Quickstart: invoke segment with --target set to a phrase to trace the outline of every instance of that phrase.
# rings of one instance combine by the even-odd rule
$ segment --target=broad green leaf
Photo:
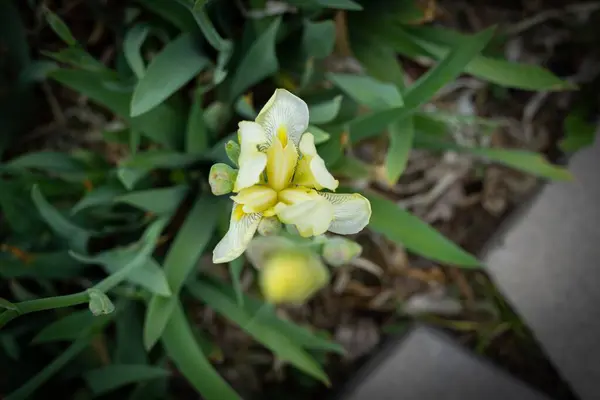
[[[187,8],[178,2],[171,0],[137,0],[142,6],[163,19],[169,22],[183,32],[193,32],[197,29],[197,25]]]
[[[173,294],[169,299],[158,296],[153,296],[148,304],[144,326],[144,344],[147,349],[151,349],[161,336],[169,320],[183,283],[194,268],[213,235],[219,213],[219,204],[217,199],[211,195],[202,195],[197,200],[192,209],[187,216],[183,225],[179,230],[166,256],[163,266],[171,290]]]
[[[307,131],[313,134],[315,142],[315,145],[318,145],[327,142],[331,136],[329,133],[313,125],[309,125],[309,126]]]
[[[430,226],[405,210],[401,208],[393,202],[373,193],[362,193],[371,201],[372,215],[369,226],[374,231],[382,234],[389,239],[404,246],[409,250],[432,260],[463,267],[474,268],[481,265],[477,259],[443,236]]]
[[[469,37],[450,51],[445,56],[435,67],[430,69],[423,75],[412,85],[408,87],[405,96],[405,103],[407,108],[416,108],[430,100],[438,91],[448,83],[454,81],[461,73],[469,62],[481,52],[492,38],[496,27],[492,27],[478,33]]]
[[[413,117],[409,117],[392,123],[389,128],[390,144],[386,155],[385,162],[386,175],[387,179],[390,184],[395,184],[398,180],[406,167],[412,146],[414,135]]]
[[[304,27],[302,39],[302,45],[305,53],[308,57],[323,58],[329,56],[333,50],[335,42],[335,26],[333,20],[326,20],[317,22],[313,22],[309,20],[304,20]]]
[[[344,9],[354,11],[359,11],[363,9],[361,5],[357,2],[352,0],[314,0],[315,3],[323,7],[338,9]]]
[[[204,111],[202,107],[204,96],[204,92],[200,90],[196,90],[190,111],[187,124],[185,149],[186,153],[195,154],[200,154],[207,150],[209,146],[209,134],[207,125],[204,119]]]
[[[309,105],[310,124],[325,124],[335,119],[339,113],[342,101],[342,95],[335,97],[328,101],[321,103]]]
[[[36,390],[60,371],[73,359],[79,355],[89,344],[91,340],[91,337],[87,336],[75,340],[69,347],[22,386],[13,392],[8,394],[5,398],[5,400],[26,400],[31,399],[31,397]]]
[[[154,169],[158,169],[162,168],[166,169],[179,168],[185,168],[203,159],[201,156],[194,154],[187,154],[164,150],[150,150],[139,153],[122,161],[119,165],[124,167],[141,169],[149,171]]]
[[[234,299],[229,297],[214,287],[206,283],[199,281],[189,283],[188,288],[193,295],[197,297],[217,312],[227,318],[233,321],[256,340],[269,349],[280,359],[288,362],[309,375],[329,385],[329,380],[324,372],[316,361],[297,344],[291,341],[290,338],[280,332],[273,330],[271,326],[262,324],[260,319],[246,312]]]
[[[31,196],[34,203],[43,220],[45,221],[55,234],[70,242],[72,247],[78,251],[85,252],[88,241],[92,235],[90,232],[74,224],[68,220],[55,208],[45,199],[37,185],[32,188]]]
[[[115,322],[115,346],[113,359],[113,363],[118,364],[148,364],[148,356],[143,346],[142,340],[143,334],[142,328],[143,324],[141,317],[141,310],[138,306],[138,303],[132,300],[127,300],[116,305],[120,310],[120,315]]]
[[[564,90],[573,89],[574,85],[557,77],[546,69],[536,65],[518,63],[482,56],[477,56],[465,67],[465,72],[493,83],[504,86],[527,90]],[[443,28],[426,26],[408,28],[407,33],[416,44],[438,60],[444,58],[450,48],[461,46],[470,39],[468,35],[464,35],[454,31]]]
[[[131,101],[131,118],[144,114],[164,101],[197,75],[200,71],[208,66],[210,62],[199,50],[198,45],[191,34],[185,33],[165,46],[163,50],[152,59],[143,77],[136,86]]]
[[[114,198],[115,202],[128,204],[139,209],[156,214],[171,214],[175,212],[188,191],[188,187],[185,185],[173,186],[175,187],[153,189],[131,192]]]
[[[18,309],[18,307],[14,304],[7,300],[3,298],[0,298],[0,310],[10,310],[17,311]]]
[[[331,351],[343,355],[345,351],[341,345],[323,338],[315,334],[309,330],[298,325],[291,321],[282,319],[276,314],[272,308],[262,301],[252,297],[242,294],[243,300],[243,309],[255,319],[260,319],[260,323],[269,325],[271,329],[279,332],[290,339],[294,343],[296,343],[308,349],[315,350]],[[230,299],[235,299],[236,295],[235,290],[228,284],[207,276],[203,276],[203,280]]]
[[[238,305],[243,306],[243,300],[244,302],[243,293],[243,289],[241,283],[241,275],[244,265],[245,261],[245,257],[241,256],[229,262],[229,272],[232,283],[236,296],[236,300]]]
[[[124,189],[115,185],[107,185],[95,188],[89,192],[75,204],[71,210],[72,215],[76,214],[88,208],[96,206],[111,204],[116,197],[126,192]]]
[[[46,21],[50,26],[53,31],[69,46],[73,46],[77,45],[77,40],[73,36],[70,30],[63,20],[54,13],[44,6],[42,9],[43,10]]]
[[[66,69],[60,69],[50,73],[51,78],[88,97],[93,101],[103,106],[128,121],[133,129],[142,133],[152,140],[169,148],[178,148],[185,128],[185,119],[182,113],[171,104],[164,102],[149,112],[137,117],[131,118],[129,114],[129,108],[133,89],[122,87],[118,87],[119,83],[107,78],[105,74],[85,71]]]
[[[397,120],[400,120],[409,116],[416,112],[416,109],[410,109],[402,107],[395,107],[359,116],[349,122],[350,138],[353,143],[378,135],[392,123]]]
[[[375,111],[385,110],[391,107],[402,107],[404,103],[400,93],[395,85],[379,81],[371,77],[351,74],[337,74],[329,73],[327,76],[331,81],[356,102],[364,105]]]
[[[115,73],[111,71],[99,61],[80,47],[70,47],[68,48],[62,49],[56,52],[50,52],[42,51],[41,53],[53,59],[58,62],[67,64],[77,68],[93,72],[97,72],[104,73],[110,76],[116,77]]]
[[[172,310],[172,315],[164,329],[164,333],[162,336],[162,343],[169,357],[194,388],[201,394],[203,399],[210,400],[241,400],[241,398],[225,381],[213,367],[204,354],[195,339],[189,324],[186,319],[181,304],[176,300]]]
[[[563,151],[568,153],[575,152],[583,148],[590,146],[594,143],[597,129],[598,129],[597,125],[586,120],[584,113],[583,113],[576,109],[571,112],[564,121],[564,131],[565,137],[559,142],[559,146]]]
[[[350,156],[343,156],[333,165],[329,168],[330,172],[336,176],[341,176],[350,178],[355,179],[365,179],[371,177],[370,165],[354,157]]]
[[[136,268],[136,272],[127,276],[125,280],[142,287],[157,295],[167,297],[172,295],[164,273],[161,267],[154,259],[150,257],[140,260],[139,255],[139,243],[128,248],[115,248],[90,257],[72,253],[71,255],[76,259],[84,263],[102,265],[109,275],[115,274],[125,268]]]
[[[92,370],[86,373],[84,377],[87,384],[96,396],[102,395],[126,385],[138,382],[162,378],[170,375],[168,370],[158,367],[147,365],[122,365],[114,364]]]
[[[133,258],[131,259],[117,271],[114,272],[100,282],[96,284],[93,288],[102,292],[107,292],[119,284],[124,280],[131,277],[132,273],[138,268],[145,264],[153,252],[162,231],[170,218],[165,217],[161,217],[150,224],[145,231],[137,245],[139,247]],[[85,257],[78,256],[83,259]]]
[[[143,23],[138,23],[128,30],[123,41],[123,50],[125,58],[139,81],[145,75],[145,64],[141,52],[141,48],[148,35],[150,32],[150,26]]]
[[[43,329],[32,339],[32,343],[44,343],[58,341],[71,341],[89,334],[91,330],[99,319],[87,310],[76,311],[50,324]]]
[[[66,251],[57,251],[59,252],[41,253],[36,253],[34,259],[29,263],[25,263],[19,260],[11,259],[0,253],[0,276],[7,279],[12,278],[33,278],[38,279],[42,278],[47,279],[63,280],[76,277],[82,275],[86,266],[73,260]],[[55,267],[60,264],[60,268]]]
[[[38,169],[50,172],[80,172],[84,169],[84,165],[70,155],[65,153],[50,151],[41,151],[24,154],[11,160],[5,164],[6,167],[23,169],[27,168]]]
[[[251,46],[238,65],[232,79],[230,90],[230,98],[235,99],[247,89],[267,77],[273,74],[278,70],[279,66],[275,51],[276,40],[276,36],[281,20],[280,18],[276,18],[269,27]]]

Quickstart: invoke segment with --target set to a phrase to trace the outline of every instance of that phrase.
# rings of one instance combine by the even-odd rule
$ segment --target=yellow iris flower
[[[245,250],[263,218],[276,216],[282,223],[294,225],[302,237],[318,236],[328,231],[339,234],[355,234],[362,230],[370,221],[371,211],[369,200],[358,194],[338,194],[320,191],[324,188],[335,192],[339,183],[328,171],[323,160],[317,153],[313,135],[306,131],[309,121],[308,107],[305,102],[285,89],[277,89],[254,121],[243,121],[239,123],[238,140],[240,144],[239,169],[234,185],[232,198],[234,202],[228,232],[213,250],[213,263],[225,263],[239,257]]]

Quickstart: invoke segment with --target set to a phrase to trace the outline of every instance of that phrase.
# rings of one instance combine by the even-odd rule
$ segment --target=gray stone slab
[[[383,351],[380,358],[372,360],[358,376],[353,380],[354,384],[338,397],[342,400],[498,400],[516,399],[523,400],[549,400],[545,396],[531,389],[486,361],[484,361],[436,329],[421,326],[414,329],[404,338]]]
[[[483,257],[495,282],[530,327],[555,366],[576,393],[584,400],[600,399],[600,320],[599,316],[600,296],[600,141],[596,140],[594,146],[575,155],[568,164],[575,177],[574,182],[557,182],[546,185],[526,209],[514,217],[505,233],[501,234],[501,243],[493,244]]]

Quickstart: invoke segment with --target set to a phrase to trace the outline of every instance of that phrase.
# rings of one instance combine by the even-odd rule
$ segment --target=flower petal
[[[236,196],[232,196],[231,199],[236,203],[243,206],[244,213],[252,213],[263,212],[277,203],[277,193],[270,187],[262,185],[254,185],[254,186],[247,188],[241,190]]]
[[[298,154],[294,145],[290,144],[283,146],[279,138],[275,138],[267,150],[267,181],[270,187],[277,191],[281,190],[288,186],[292,179],[297,164]]]
[[[256,118],[256,122],[262,126],[266,133],[269,143],[279,134],[281,127],[287,133],[287,137],[298,147],[302,134],[306,131],[309,121],[309,113],[307,104],[301,99],[284,89],[276,89],[273,95],[261,110]]]
[[[369,201],[363,196],[359,194],[338,194],[319,192],[319,195],[328,200],[333,206],[333,219],[328,229],[331,232],[339,234],[354,234],[359,232],[366,227],[369,222],[371,215],[371,206]]]
[[[240,256],[245,250],[256,231],[263,215],[259,213],[247,214],[243,212],[241,205],[234,204],[231,216],[229,229],[226,234],[216,246],[213,251],[213,263],[225,263],[233,260]]]
[[[259,146],[267,142],[267,139],[264,131],[260,125],[254,122],[242,121],[238,125],[238,139],[240,143],[240,153],[238,161],[239,167],[239,172],[234,187],[234,192],[238,192],[243,189],[251,186],[259,182],[262,174],[267,164],[267,155],[263,153],[259,150]]]
[[[313,187],[319,190],[325,188],[332,190],[337,189],[339,183],[326,168],[324,160],[318,155],[315,144],[313,135],[307,132],[302,136],[299,147],[302,157],[298,162],[294,179],[294,183],[303,186]]]
[[[300,202],[292,205],[288,205],[284,203],[278,203],[275,209],[277,216],[283,223],[295,225],[302,237],[318,236],[326,232],[330,226],[333,216],[334,209],[331,203],[322,198],[309,200]]]

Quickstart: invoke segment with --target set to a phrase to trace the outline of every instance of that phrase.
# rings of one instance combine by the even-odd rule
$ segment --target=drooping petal
[[[256,122],[262,126],[266,133],[268,141],[271,142],[283,130],[296,147],[299,145],[302,134],[306,131],[309,121],[309,113],[307,104],[301,99],[284,89],[276,89],[273,95],[261,110],[256,118]]]
[[[330,202],[323,198],[317,198],[290,205],[283,203],[278,203],[274,210],[279,218],[283,223],[295,225],[302,237],[308,237],[320,235],[326,232],[330,226],[333,218],[333,206]]]
[[[268,185],[277,191],[281,190],[288,186],[291,181],[297,164],[298,154],[293,144],[290,143],[284,146],[282,144],[279,138],[275,138],[267,150],[267,179]]]
[[[338,194],[319,192],[319,195],[328,200],[333,205],[333,219],[328,229],[331,232],[339,234],[354,234],[359,232],[366,227],[369,222],[371,215],[371,206],[369,201],[363,196],[359,194]]]
[[[231,197],[234,202],[243,206],[243,213],[254,213],[263,212],[269,208],[273,207],[277,202],[277,193],[270,187],[262,185],[255,185],[251,187],[243,189],[235,196]]]
[[[303,186],[313,187],[319,190],[325,188],[332,190],[337,189],[339,183],[326,168],[324,160],[318,155],[315,144],[313,135],[307,132],[302,137],[299,146],[300,152],[302,156],[298,163],[294,177],[294,183]]]
[[[227,233],[215,247],[213,251],[213,263],[225,263],[233,260],[240,256],[245,250],[256,231],[263,215],[259,213],[246,214],[242,211],[242,205],[234,204],[231,216],[229,229]]]
[[[260,125],[254,122],[242,121],[237,125],[239,126],[238,135],[238,139],[240,143],[240,154],[238,159],[239,169],[238,175],[234,187],[234,192],[238,192],[243,189],[251,186],[259,182],[262,174],[267,164],[267,155],[259,150],[259,146],[264,145],[267,141],[266,134]]]

